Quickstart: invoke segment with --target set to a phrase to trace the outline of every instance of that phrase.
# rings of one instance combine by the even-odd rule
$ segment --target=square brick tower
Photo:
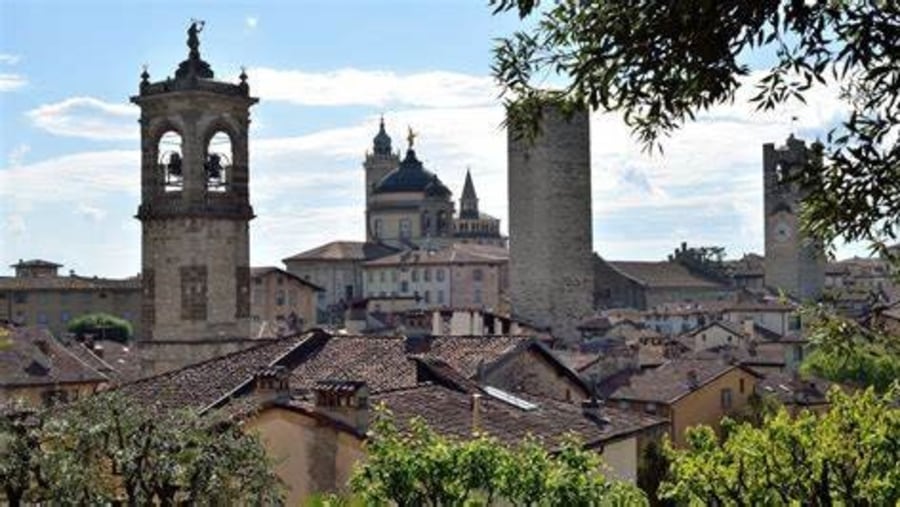
[[[553,336],[567,343],[577,342],[579,335],[576,326],[593,312],[593,281],[590,140],[589,117],[587,110],[578,111],[569,118],[553,108],[546,108],[542,116],[539,135],[531,141],[510,128],[508,132],[508,194],[510,229],[510,292],[513,315],[535,325],[549,329]]]
[[[220,355],[249,345],[250,329],[249,221],[255,216],[249,202],[248,133],[250,107],[259,100],[250,96],[245,72],[237,85],[215,80],[212,69],[200,56],[198,34],[203,28],[202,22],[193,22],[188,31],[189,57],[179,65],[174,78],[152,83],[146,70],[141,74],[140,93],[130,99],[141,108],[141,202],[136,216],[142,223],[142,333],[138,345],[145,373],[154,373]]]
[[[825,277],[826,258],[823,247],[820,242],[805,235],[800,227],[800,210],[805,192],[792,177],[807,163],[810,152],[805,143],[791,135],[783,147],[777,147],[772,143],[763,144],[765,256],[764,280],[767,287],[783,291],[788,295],[802,301],[818,299],[821,295]]]

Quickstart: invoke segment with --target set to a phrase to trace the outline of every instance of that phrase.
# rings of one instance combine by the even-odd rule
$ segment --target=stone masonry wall
[[[532,144],[512,129],[508,131],[508,171],[510,231],[510,292],[513,314],[542,327],[549,327],[554,336],[570,342],[578,339],[577,323],[593,312],[593,287],[589,116],[587,111],[576,112],[570,120],[555,110],[544,111],[540,133]]]

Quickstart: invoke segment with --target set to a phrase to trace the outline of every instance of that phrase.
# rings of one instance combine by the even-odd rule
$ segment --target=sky
[[[364,173],[361,165],[383,114],[395,149],[404,149],[407,126],[417,131],[416,155],[459,196],[467,167],[471,169],[482,211],[499,217],[507,233],[506,140],[499,89],[490,76],[493,41],[523,26],[515,14],[493,16],[485,1],[413,1],[389,0],[217,2],[209,1],[0,1],[0,264],[0,274],[19,259],[38,258],[55,261],[80,274],[119,277],[135,275],[140,269],[140,228],[135,216],[140,194],[138,109],[128,101],[137,92],[142,65],[147,65],[152,82],[170,76],[187,54],[185,32],[192,18],[206,20],[199,51],[220,79],[234,81],[245,65],[252,94],[262,100],[252,111],[250,150],[250,198],[258,217],[251,222],[251,264],[281,266],[281,259],[333,240],[364,240]],[[729,258],[763,250],[762,143],[781,144],[790,133],[809,140],[823,135],[845,111],[833,85],[810,90],[806,104],[789,104],[774,112],[757,113],[746,102],[758,73],[751,75],[733,103],[704,113],[664,142],[665,154],[646,155],[617,115],[594,113],[591,122],[594,250],[613,260],[661,260],[681,243],[724,246]],[[749,64],[761,69],[766,55],[748,55]],[[865,252],[861,248],[843,246],[838,256]]]

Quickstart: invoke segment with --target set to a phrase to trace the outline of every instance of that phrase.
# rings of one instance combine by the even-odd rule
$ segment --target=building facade
[[[69,322],[76,317],[91,313],[105,313],[130,321],[136,336],[142,332],[140,319],[141,303],[141,278],[113,279],[78,276],[73,273],[67,276],[58,276],[59,264],[41,260],[18,261],[13,267],[17,276],[0,278],[0,323],[7,323],[19,326],[36,326],[47,330],[57,337],[62,337],[67,331]]]
[[[802,301],[819,299],[825,282],[826,257],[821,242],[807,236],[801,229],[799,220],[802,202],[805,193],[796,177],[802,167],[811,161],[811,151],[802,140],[797,139],[791,135],[787,140],[785,146],[776,148],[774,144],[768,143],[763,146],[765,257],[765,285],[770,288],[783,291],[790,296]]]
[[[579,339],[578,323],[593,313],[594,277],[592,259],[592,238],[590,140],[588,111],[581,110],[568,117],[556,110],[548,109],[543,114],[539,133],[533,140],[512,128],[508,129],[508,189],[510,228],[510,292],[513,315],[542,328],[549,328],[553,335],[567,341]]]
[[[508,251],[501,247],[458,243],[439,250],[419,250],[396,253],[364,264],[364,295],[369,298],[414,297],[417,307],[425,309],[444,308],[473,308],[497,311],[501,308],[508,286]]]
[[[251,335],[256,338],[268,338],[282,336],[303,331],[317,324],[317,295],[325,290],[312,283],[276,267],[253,267],[251,271],[251,320],[252,324]]]
[[[250,96],[246,73],[242,73],[238,84],[217,81],[208,63],[200,58],[198,35],[204,25],[194,21],[188,31],[189,56],[179,66],[173,78],[152,83],[146,70],[142,73],[139,94],[130,99],[141,109],[141,202],[136,216],[142,222],[142,273],[143,299],[141,349],[149,372],[205,359],[240,347],[250,337],[249,221],[255,216],[249,200],[248,136],[250,107],[259,100]]]

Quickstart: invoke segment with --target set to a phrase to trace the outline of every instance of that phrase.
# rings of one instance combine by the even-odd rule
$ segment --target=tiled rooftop
[[[99,383],[106,382],[108,378],[75,355],[43,329],[35,328],[0,328],[0,386],[15,387],[72,383]]]

